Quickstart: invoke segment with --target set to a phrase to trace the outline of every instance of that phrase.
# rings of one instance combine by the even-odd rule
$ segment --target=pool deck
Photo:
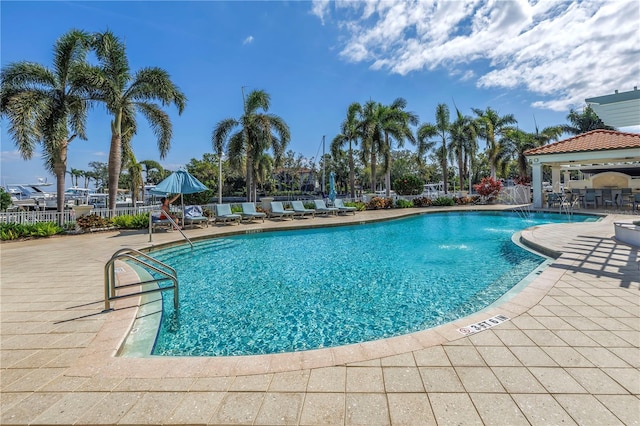
[[[115,356],[138,314],[139,298],[119,300],[114,310],[104,314],[104,266],[114,252],[122,248],[143,249],[181,239],[181,233],[158,231],[150,244],[148,234],[137,231],[113,231],[0,244],[0,424],[119,424],[230,424],[377,425],[392,424],[599,425],[640,425],[640,249],[614,241],[613,221],[636,221],[639,216],[609,215],[599,222],[536,226],[522,232],[522,239],[561,255],[520,292],[479,313],[433,329],[394,338],[353,345],[288,354],[211,358],[128,358]],[[184,231],[190,238],[267,229],[357,223],[403,216],[419,209],[360,212],[353,216],[257,222],[238,225],[216,225]],[[459,329],[487,319],[499,314],[511,319],[467,337]],[[125,280],[130,271],[124,267],[118,278]],[[475,205],[458,210],[484,209]]]

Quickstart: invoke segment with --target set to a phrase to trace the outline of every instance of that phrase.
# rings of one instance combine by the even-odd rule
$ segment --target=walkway
[[[539,226],[522,233],[528,241],[563,254],[522,291],[493,308],[444,326],[398,338],[338,348],[279,355],[217,358],[124,358],[115,356],[137,313],[136,300],[117,302],[115,311],[103,315],[103,267],[114,251],[124,247],[141,248],[178,239],[179,232],[157,232],[149,244],[149,235],[132,231],[110,232],[1,244],[0,287],[0,424],[262,424],[400,424],[593,425],[640,424],[640,278],[638,249],[613,241],[613,220],[632,221],[632,216],[608,216],[602,222]],[[410,208],[385,211],[360,212],[355,216],[220,226],[185,231],[191,237],[249,230],[376,220],[416,212]],[[457,329],[500,314],[511,320],[465,338]]]

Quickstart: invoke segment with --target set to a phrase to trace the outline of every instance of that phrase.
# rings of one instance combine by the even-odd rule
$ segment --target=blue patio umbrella
[[[332,203],[334,202],[336,198],[335,181],[335,174],[334,172],[330,172],[329,187],[329,192],[328,196]]]
[[[184,212],[184,203],[182,199],[182,195],[202,192],[209,189],[206,186],[184,169],[177,170],[179,171],[174,172],[154,187],[150,192],[157,194],[167,195],[168,194],[181,194],[181,199],[182,209]]]

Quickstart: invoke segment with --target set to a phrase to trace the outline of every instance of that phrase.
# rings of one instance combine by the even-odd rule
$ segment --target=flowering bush
[[[483,197],[488,198],[496,195],[501,191],[502,187],[502,183],[496,180],[491,177],[484,177],[479,184],[472,185],[473,187],[478,194]]]
[[[423,189],[424,183],[421,179],[413,175],[405,175],[393,181],[393,187],[396,192],[401,195],[416,195],[422,193]]]
[[[531,180],[530,177],[526,176],[522,177],[519,176],[514,179],[514,183],[517,185],[529,185],[531,184]]]
[[[367,207],[367,209],[384,209],[391,208],[393,205],[393,199],[391,198],[374,197],[368,202]]]
[[[430,198],[426,197],[417,197],[412,200],[413,202],[414,207],[428,207],[432,205],[432,201]]]

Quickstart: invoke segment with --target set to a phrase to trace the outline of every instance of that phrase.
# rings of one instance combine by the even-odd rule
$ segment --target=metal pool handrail
[[[174,268],[152,257],[137,250],[129,248],[124,248],[115,252],[105,266],[104,274],[105,280],[105,311],[111,310],[110,303],[113,300],[174,289],[174,308],[178,310],[179,304],[179,295],[177,273]],[[115,271],[115,261],[128,259],[161,275],[159,278],[116,286]],[[171,280],[173,284],[170,286],[155,288],[122,295],[117,295],[115,290],[136,286],[141,286],[145,284],[159,283],[167,280]],[[147,261],[140,259],[145,258]]]

